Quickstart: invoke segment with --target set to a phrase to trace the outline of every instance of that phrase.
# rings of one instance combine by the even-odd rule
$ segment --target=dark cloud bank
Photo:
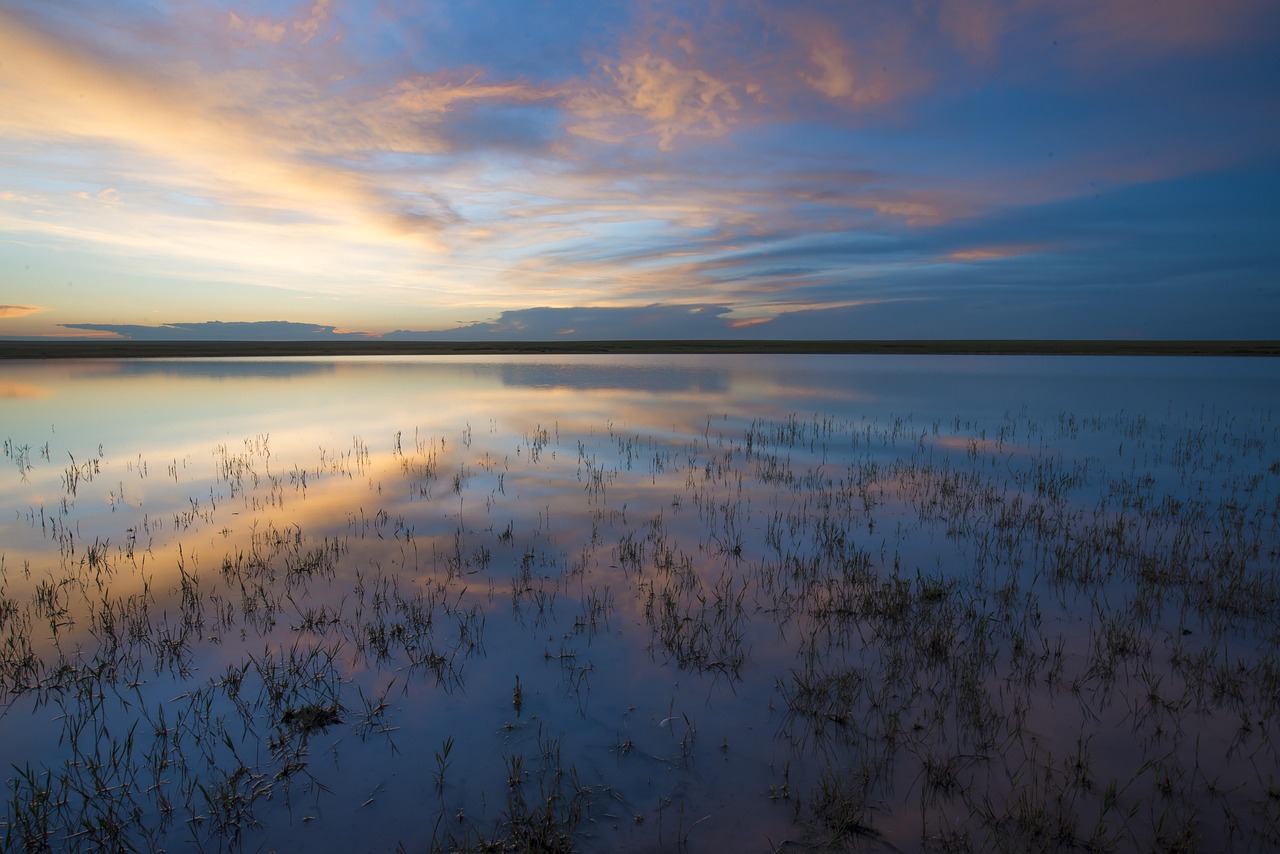
[[[1166,289],[1154,294],[1138,286],[1102,296],[1105,307],[1087,303],[1014,301],[1003,287],[976,289],[959,298],[933,297],[787,312],[760,323],[736,326],[726,305],[652,305],[641,307],[530,308],[502,312],[496,319],[443,330],[398,330],[381,335],[337,331],[335,326],[282,321],[173,323],[155,326],[86,323],[63,325],[69,329],[112,333],[133,341],[350,341],[377,338],[390,341],[477,342],[644,340],[744,340],[1059,339],[1066,328],[1078,339],[1268,339],[1274,337],[1273,313],[1261,313],[1253,323],[1232,310],[1228,293],[1219,316],[1200,307],[1194,311]]]

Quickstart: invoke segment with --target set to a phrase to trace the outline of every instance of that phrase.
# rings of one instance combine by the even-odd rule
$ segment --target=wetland
[[[0,846],[5,850],[818,851],[1273,850],[1280,842],[1280,425],[1275,418],[1280,362],[1233,357],[552,353],[488,355],[13,360],[0,365],[0,780]]]

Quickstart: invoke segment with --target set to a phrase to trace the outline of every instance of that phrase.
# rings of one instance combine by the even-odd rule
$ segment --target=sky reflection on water
[[[1148,845],[1182,829],[1217,843],[1271,844],[1280,729],[1276,566],[1280,444],[1271,416],[1278,367],[1264,360],[868,357],[649,357],[8,363],[3,481],[4,715],[0,722],[13,805],[33,802],[19,769],[38,769],[72,792],[92,733],[97,750],[143,720],[139,741],[166,758],[163,786],[121,782],[94,817],[132,841],[305,849],[318,841],[369,850],[458,845],[507,832],[544,807],[587,849],[746,846],[789,838],[911,850],[944,841]],[[173,721],[200,721],[230,741],[204,748]],[[343,722],[305,728],[301,710],[333,705]],[[77,691],[88,684],[110,699],[89,717]],[[222,808],[243,810],[230,818],[196,795],[220,784]]]
[[[247,433],[266,432],[272,425],[299,425],[341,412],[360,416],[350,421],[372,437],[380,425],[433,422],[450,411],[472,421],[494,416],[518,422],[524,414],[574,416],[606,390],[620,393],[615,401],[634,421],[620,426],[640,431],[667,420],[666,407],[697,401],[705,415],[731,413],[762,418],[761,406],[773,412],[813,412],[850,417],[916,414],[921,420],[1027,409],[1033,415],[1116,409],[1159,413],[1178,403],[1237,411],[1271,404],[1275,365],[1260,359],[868,356],[654,356],[648,357],[569,356],[555,357],[410,357],[395,359],[162,360],[6,363],[4,372],[9,401],[4,422],[11,434],[70,428],[87,418],[113,430],[84,437],[86,444],[133,436],[139,449],[170,440],[198,423],[223,424],[245,416],[261,418]],[[574,406],[547,391],[590,392],[576,397]]]

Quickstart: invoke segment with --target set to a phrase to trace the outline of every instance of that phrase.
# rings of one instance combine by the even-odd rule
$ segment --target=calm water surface
[[[1274,420],[1280,365],[1270,360],[1011,357],[568,357],[15,362],[0,367],[5,466],[0,472],[0,739],[6,847],[414,850],[566,844],[584,850],[946,850],[1192,847],[1264,850],[1280,844],[1280,587],[1280,430]]]

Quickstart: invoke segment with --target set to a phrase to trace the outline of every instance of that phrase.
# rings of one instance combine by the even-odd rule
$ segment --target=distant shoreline
[[[523,342],[460,342],[386,341],[373,339],[342,341],[204,341],[0,340],[0,360],[82,359],[149,359],[460,355],[544,355],[597,354],[636,355],[671,354],[798,354],[1156,356],[1231,356],[1280,357],[1280,340],[1205,341],[1199,340],[1162,341],[1060,340],[869,340],[865,341],[733,340],[643,340]]]

